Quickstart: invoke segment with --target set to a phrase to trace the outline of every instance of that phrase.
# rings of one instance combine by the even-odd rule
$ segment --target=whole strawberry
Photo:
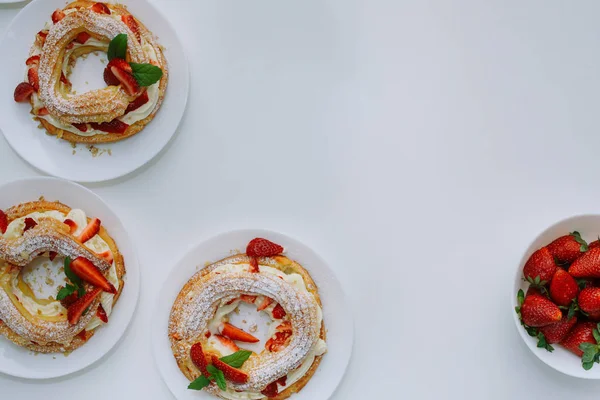
[[[562,236],[550,243],[547,247],[550,252],[555,259],[557,263],[562,264],[570,263],[580,256],[581,253],[588,250],[588,245],[580,236],[579,232],[575,231],[568,235]]]
[[[579,291],[578,285],[574,278],[566,271],[561,268],[558,268],[553,277],[549,288],[550,296],[554,303],[560,306],[569,306],[576,297]]]
[[[541,327],[559,322],[562,318],[562,312],[552,301],[541,295],[533,294],[526,297],[520,309],[522,320],[524,324],[530,327]]]
[[[582,343],[588,343],[597,344],[594,336],[593,332],[596,327],[596,323],[592,322],[578,322],[560,343],[564,347],[568,350],[572,352],[580,357],[583,355],[583,351],[579,348]]]
[[[591,313],[597,315],[600,311],[600,288],[592,287],[588,287],[583,289],[580,293],[578,298],[579,309],[587,313]]]
[[[588,249],[597,248],[595,247],[600,247],[600,237],[596,240],[592,242],[589,243],[588,248]]]
[[[577,322],[577,317],[572,317],[568,320],[566,313],[559,322],[539,328],[539,331],[544,335],[546,343],[551,344],[560,343],[566,336]]]
[[[583,254],[577,259],[572,263],[568,270],[571,275],[576,278],[600,278],[600,247],[596,247],[589,250]]]
[[[533,253],[524,266],[523,271],[525,279],[531,283],[541,284],[543,285],[551,280],[557,268],[553,257],[547,247],[543,247]]]

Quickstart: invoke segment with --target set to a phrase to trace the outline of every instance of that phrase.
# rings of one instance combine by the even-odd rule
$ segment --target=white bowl
[[[595,364],[593,368],[588,371],[584,370],[581,365],[581,359],[557,344],[551,345],[556,349],[552,352],[537,347],[537,338],[529,336],[521,324],[514,309],[517,305],[517,293],[519,289],[527,290],[529,284],[523,280],[523,267],[533,252],[542,247],[547,245],[557,238],[577,230],[588,243],[597,239],[600,234],[600,215],[580,215],[563,220],[551,226],[538,235],[530,245],[523,256],[516,272],[514,285],[511,296],[512,314],[519,333],[531,351],[544,363],[558,371],[570,376],[588,379],[600,379],[600,364]]]

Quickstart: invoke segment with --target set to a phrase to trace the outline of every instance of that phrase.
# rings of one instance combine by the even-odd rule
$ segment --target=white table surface
[[[110,203],[128,227],[139,252],[143,273],[139,311],[121,344],[101,362],[74,376],[47,382],[33,382],[0,376],[1,398],[40,399],[172,398],[153,364],[148,328],[161,284],[175,260],[192,244],[222,231],[250,227],[273,229],[294,236],[319,252],[337,272],[356,316],[356,342],[351,366],[334,399],[527,399],[597,399],[600,382],[580,380],[561,375],[538,361],[521,342],[511,318],[510,299],[515,268],[528,244],[543,228],[569,215],[599,211],[600,135],[597,116],[600,99],[598,42],[600,2],[592,1],[392,1],[324,0],[235,2],[154,0],[179,31],[190,58],[193,84],[188,109],[176,139],[153,163],[128,177],[90,187]],[[2,138],[0,142],[0,182],[39,174],[13,153]],[[5,28],[19,8],[0,7],[0,28]]]

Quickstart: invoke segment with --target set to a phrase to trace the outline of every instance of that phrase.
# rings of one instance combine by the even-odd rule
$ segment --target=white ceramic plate
[[[65,0],[37,0],[24,7],[11,23],[4,37],[0,43],[0,52],[3,58],[2,74],[0,74],[0,128],[11,147],[24,159],[38,169],[52,175],[79,182],[98,182],[117,178],[133,171],[150,161],[165,147],[175,132],[182,118],[186,106],[189,88],[189,74],[188,63],[180,41],[171,25],[153,5],[145,0],[132,0],[120,1],[127,5],[130,11],[146,25],[159,39],[159,43],[164,46],[169,68],[169,83],[164,101],[154,120],[135,136],[119,142],[95,146],[101,149],[110,149],[113,155],[104,154],[94,158],[84,145],[79,145],[75,155],[70,143],[49,135],[37,127],[38,123],[33,121],[28,103],[16,103],[13,98],[13,92],[18,83],[24,80],[25,62],[36,33],[42,29],[54,10],[65,6]],[[102,80],[101,73],[94,72],[94,80]]]
[[[54,378],[70,374],[80,370],[99,360],[115,346],[124,334],[133,316],[139,295],[140,281],[138,260],[132,243],[120,220],[104,201],[88,189],[74,183],[54,178],[32,178],[5,184],[0,187],[0,209],[5,209],[17,204],[35,200],[42,196],[49,200],[57,200],[73,208],[81,208],[87,215],[100,218],[102,222],[116,242],[124,258],[127,272],[124,278],[125,284],[122,294],[111,316],[108,324],[100,328],[88,343],[66,357],[60,354],[35,354],[16,345],[0,336],[0,372],[22,378],[41,379]]]
[[[546,364],[558,371],[574,377],[590,379],[600,379],[600,365],[596,363],[591,370],[585,371],[581,365],[581,359],[557,344],[552,346],[556,349],[552,353],[537,347],[537,339],[528,335],[521,325],[517,315],[514,310],[517,305],[517,293],[519,289],[527,290],[529,284],[523,281],[523,267],[533,252],[560,237],[574,231],[578,231],[585,240],[589,242],[597,240],[600,233],[600,215],[583,215],[572,217],[559,222],[542,232],[531,244],[525,253],[517,269],[511,295],[512,314],[519,333],[531,351]]]
[[[318,286],[323,305],[324,320],[327,331],[328,351],[323,358],[317,371],[301,392],[293,396],[293,400],[315,400],[328,399],[334,392],[341,380],[349,363],[353,342],[353,328],[352,315],[340,284],[333,272],[317,254],[305,245],[283,234],[261,230],[240,230],[219,235],[201,243],[190,250],[173,268],[161,291],[161,295],[156,308],[156,316],[152,331],[153,351],[157,365],[165,382],[177,400],[194,400],[215,398],[205,392],[188,390],[189,382],[181,372],[172,354],[167,334],[168,321],[172,305],[183,285],[207,262],[214,262],[244,250],[248,242],[255,237],[263,237],[282,245],[286,251],[285,255],[297,261],[307,269]]]

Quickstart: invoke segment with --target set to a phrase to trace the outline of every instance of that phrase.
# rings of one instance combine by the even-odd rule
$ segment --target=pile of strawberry
[[[116,294],[117,290],[91,261],[83,257],[78,257],[73,261],[67,256],[64,261],[64,272],[70,282],[60,289],[56,297],[67,310],[67,318],[70,324],[74,325],[78,323],[81,317],[86,314],[93,301],[103,292]],[[94,217],[75,239],[83,245],[99,233],[101,226],[101,221]],[[0,234],[5,234],[8,227],[8,219],[6,214],[0,209]],[[24,218],[24,232],[37,226],[37,222],[32,218]],[[105,311],[100,304],[96,315],[105,323],[109,322]],[[64,222],[69,228],[72,235],[79,228],[72,219],[67,219]],[[106,260],[110,265],[113,261],[113,254],[108,250],[98,255]],[[58,255],[52,251],[48,256],[52,260]],[[92,287],[88,290],[84,286],[85,281]]]
[[[591,369],[594,363],[600,363],[600,239],[588,244],[583,240],[578,232],[573,232],[555,240],[534,252],[524,265],[523,271],[524,279],[530,284],[526,294],[520,289],[517,295],[518,303],[516,310],[522,324],[530,336],[536,337],[538,342],[537,346],[553,352],[553,344],[558,344],[582,358],[582,367],[587,370]]]

